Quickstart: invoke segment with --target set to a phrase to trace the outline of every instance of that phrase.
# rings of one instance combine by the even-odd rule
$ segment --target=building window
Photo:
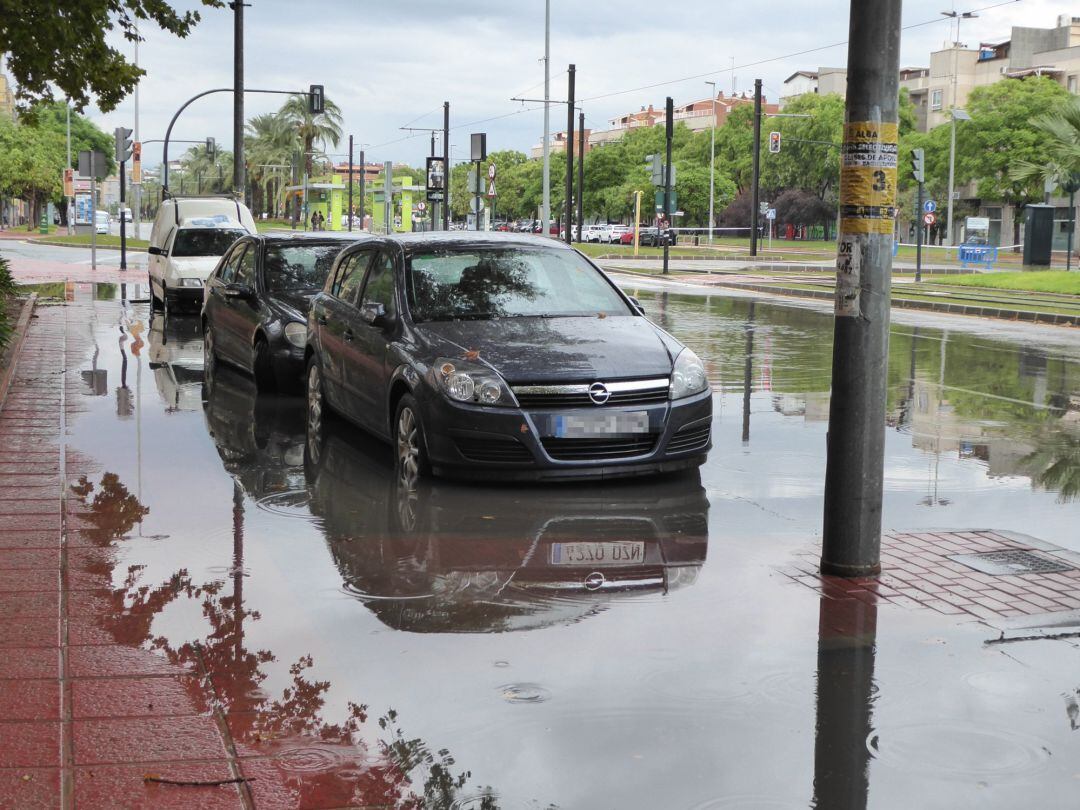
[[[1067,88],[1069,92],[1074,94],[1077,93],[1077,75],[1069,75],[1067,81]]]
[[[939,110],[942,108],[943,90],[939,89],[934,89],[931,94],[931,109],[935,110]]]

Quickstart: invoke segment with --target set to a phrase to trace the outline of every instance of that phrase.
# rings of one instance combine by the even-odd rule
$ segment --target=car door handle
[[[316,316],[316,321],[318,325],[323,325],[323,326],[327,325],[328,321],[327,317],[321,313]]]
[[[346,342],[350,342],[354,339],[354,334],[351,329],[347,329],[343,334],[343,338]]]

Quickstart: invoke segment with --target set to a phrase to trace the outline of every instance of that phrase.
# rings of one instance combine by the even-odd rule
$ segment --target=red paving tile
[[[234,778],[227,764],[214,762],[200,763],[165,762],[133,766],[105,766],[79,767],[75,769],[75,804],[79,809],[108,810],[115,808],[157,810],[222,810],[243,807],[238,785],[211,786],[171,785],[148,783],[144,777],[149,776],[189,782],[215,781]]]
[[[58,617],[60,610],[59,592],[40,591],[42,592],[6,592],[0,593],[0,621],[15,618],[46,617]]]
[[[19,647],[58,647],[60,640],[60,625],[59,616],[47,617],[13,618],[0,622],[0,648]]]
[[[60,561],[60,554],[59,549],[38,549],[20,550],[16,549],[6,551],[0,555],[0,569],[20,569],[43,568],[55,571],[59,569]]]
[[[60,650],[55,648],[38,647],[36,648],[5,648],[0,656],[0,681],[8,679],[23,679],[60,678]],[[5,685],[0,683],[0,689]]]
[[[75,678],[100,677],[115,677],[145,675],[173,675],[186,674],[186,669],[170,663],[163,657],[138,648],[122,645],[99,645],[97,646],[71,646],[68,651],[68,674]]]
[[[0,770],[0,807],[21,810],[54,810],[61,806],[60,770],[53,768],[10,768]]]
[[[74,759],[76,766],[103,763],[129,763],[161,761],[223,759],[227,756],[216,721],[212,717],[202,716],[100,719],[76,720],[72,722]]]
[[[3,737],[0,747],[0,768],[26,768],[45,766],[57,763],[60,748],[61,722],[0,722],[0,733]]]
[[[0,683],[0,718],[6,721],[13,720],[60,721],[60,682],[56,679],[48,680],[16,680]]]
[[[1059,573],[996,576],[973,570],[951,559],[950,555],[1016,548],[1034,548],[1044,555],[1057,556],[1072,565],[1076,560],[1063,550],[1044,549],[1042,544],[989,531],[967,532],[939,532],[913,534],[895,532],[883,535],[881,555],[883,571],[875,588],[863,580],[846,580],[817,574],[816,552],[800,552],[801,560],[784,572],[791,579],[831,598],[843,598],[892,604],[908,608],[929,608],[950,616],[968,615],[988,619],[1080,609],[1080,570]]]
[[[165,677],[77,679],[72,682],[72,712],[75,719],[102,718],[186,716],[204,714],[209,710],[202,693],[203,685],[195,676]]]
[[[10,569],[0,568],[0,592],[23,591],[39,591],[56,592],[59,587],[59,572],[58,567],[54,569]]]

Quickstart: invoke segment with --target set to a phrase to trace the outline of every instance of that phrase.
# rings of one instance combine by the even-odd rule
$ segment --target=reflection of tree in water
[[[456,284],[444,283],[418,263],[412,271],[412,282],[417,311],[421,319],[465,318],[507,315],[506,303],[510,300],[519,299],[534,300],[539,291],[531,279],[529,269],[521,259],[515,259],[513,252],[491,251],[477,259],[476,263],[463,269]],[[442,261],[469,261],[472,256],[449,254]]]
[[[121,482],[115,473],[105,472],[97,489],[84,474],[71,488],[73,493],[89,511],[84,515],[93,527],[84,530],[85,534],[97,544],[104,545],[125,535],[150,512],[149,508],[142,505]]]
[[[1080,499],[1080,436],[1068,433],[1059,433],[1043,440],[1035,451],[1024,458],[1023,463],[1031,469],[1035,482],[1049,491],[1057,491],[1059,503],[1065,503]]]
[[[322,716],[331,682],[312,677],[315,661],[305,654],[289,666],[290,682],[274,697],[262,688],[270,674],[266,668],[279,660],[271,650],[249,650],[245,645],[245,622],[260,620],[260,613],[242,605],[243,496],[234,506],[234,529],[239,548],[231,590],[222,579],[196,586],[185,568],[153,587],[143,582],[144,565],[129,566],[120,585],[112,589],[103,626],[119,643],[157,650],[174,664],[209,673],[219,710],[228,716],[233,739],[270,756],[303,746],[324,745],[337,748],[337,760],[350,772],[347,780],[337,769],[306,773],[294,779],[282,774],[301,806],[308,806],[317,797],[331,795],[342,798],[341,805],[382,805],[400,808],[444,808],[452,805],[472,775],[468,770],[455,773],[455,760],[447,749],[433,750],[421,739],[407,737],[398,724],[398,713],[390,708],[378,721],[377,751],[369,752],[361,734],[368,717],[368,706],[349,700],[343,722],[331,722]],[[86,509],[85,517],[92,527],[84,530],[96,545],[105,546],[127,534],[149,512],[113,473],[106,473],[98,486],[84,476],[71,489]],[[185,600],[198,602],[209,630],[201,640],[176,641],[152,633],[153,619],[172,603]],[[489,788],[474,799],[480,809],[497,807]],[[106,576],[111,574],[116,561],[90,564]]]

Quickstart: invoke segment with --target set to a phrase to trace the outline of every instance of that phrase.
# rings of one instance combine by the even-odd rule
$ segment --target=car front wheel
[[[398,475],[400,480],[411,483],[430,472],[420,412],[415,399],[411,395],[405,394],[398,403],[395,420],[394,440]]]

